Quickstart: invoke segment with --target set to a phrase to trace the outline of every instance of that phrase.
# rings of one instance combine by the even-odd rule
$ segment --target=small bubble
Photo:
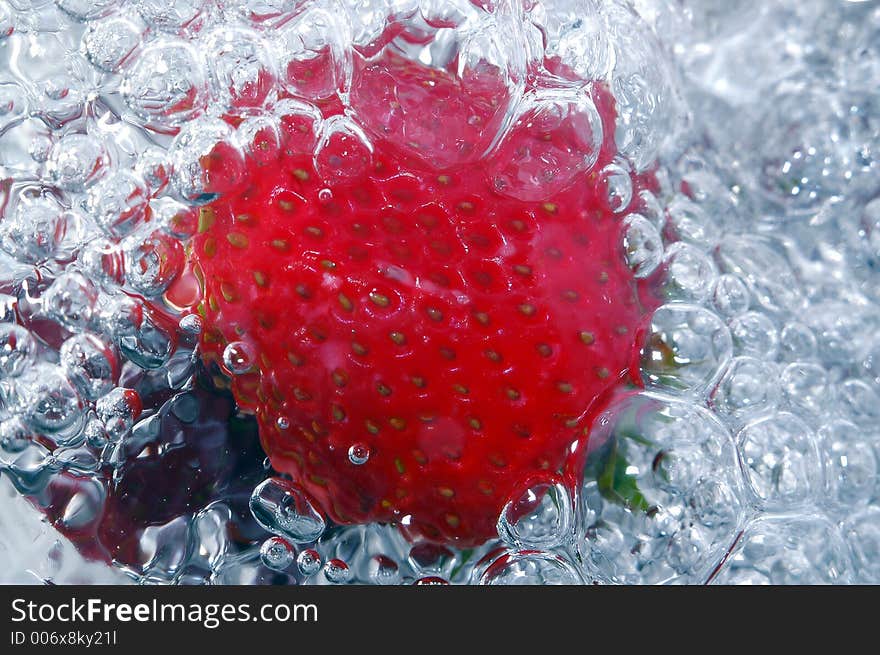
[[[133,290],[148,298],[159,296],[166,291],[182,271],[184,264],[184,250],[179,242],[161,231],[157,230],[145,238],[141,237],[128,239],[124,246],[125,280]]]
[[[333,198],[333,194],[331,189],[327,188],[321,188],[318,193],[318,199],[321,203],[326,204],[330,202]]]
[[[326,121],[319,145],[314,155],[315,168],[324,180],[330,182],[349,180],[363,175],[367,169],[371,159],[372,147],[365,134],[353,121],[341,116],[334,116]]]
[[[209,118],[188,123],[173,140],[169,151],[173,167],[172,183],[183,200],[195,204],[204,204],[236,188],[243,178],[245,166],[244,155],[230,127],[221,120]]]
[[[116,440],[122,437],[132,428],[142,411],[142,402],[136,390],[117,387],[97,401],[95,408],[98,418],[102,421],[111,440]]]
[[[326,521],[302,490],[292,483],[280,478],[268,478],[255,488],[250,498],[250,510],[255,519],[262,527],[270,532],[284,536],[296,543],[309,543],[319,538],[326,528]]]
[[[135,0],[134,4],[137,10],[146,22],[157,29],[177,33],[194,23],[201,14],[206,4],[206,0]]]
[[[273,536],[264,541],[260,549],[261,560],[265,566],[274,570],[283,571],[289,567],[297,558],[295,548],[287,541],[281,537],[277,536]]]
[[[59,248],[63,239],[66,226],[63,208],[51,197],[42,196],[35,198],[27,197],[22,199],[11,213],[6,215],[0,223],[0,248],[22,262],[33,263],[40,263],[59,255]]]
[[[290,423],[288,418],[284,416],[279,416],[276,420],[277,427],[281,430],[286,430],[290,427]]]
[[[730,322],[730,332],[733,339],[734,348],[738,350],[740,354],[771,360],[776,356],[779,339],[777,330],[772,320],[765,314],[755,311],[750,311],[739,315]]]
[[[128,170],[117,170],[90,188],[83,205],[86,212],[110,235],[116,237],[123,237],[133,232],[146,217],[145,213],[149,202],[149,192],[144,181],[133,172]]]
[[[95,314],[98,300],[98,291],[92,281],[76,271],[70,271],[64,273],[57,278],[41,298],[45,314],[63,325],[72,328],[82,328],[88,326]]]
[[[604,168],[600,174],[600,186],[604,191],[606,204],[611,211],[619,213],[625,210],[629,205],[632,199],[633,189],[632,180],[627,169],[616,163],[612,163]]]
[[[205,48],[209,54],[208,64],[215,93],[225,106],[230,108],[257,107],[263,105],[275,86],[276,78],[272,61],[265,43],[257,33],[251,30],[237,27],[231,27],[227,24],[215,29],[206,37]]]
[[[638,214],[630,214],[625,221],[625,229],[623,241],[626,261],[636,278],[644,278],[649,276],[657,269],[663,258],[663,243],[661,237],[656,228],[649,220]]]
[[[811,329],[807,326],[798,322],[789,322],[783,327],[779,338],[780,352],[783,358],[789,361],[804,361],[812,359],[816,356],[817,348],[817,340]]]
[[[571,495],[564,485],[550,481],[543,481],[532,485],[505,505],[498,520],[497,528],[501,538],[516,547],[537,548],[547,548],[561,545],[568,538],[573,518],[573,508]]]
[[[436,576],[427,576],[417,579],[413,584],[416,586],[443,586],[451,584],[444,578]]]
[[[236,128],[236,135],[238,142],[242,144],[248,157],[260,164],[270,164],[276,160],[281,147],[281,136],[278,124],[278,120],[275,116],[263,114],[258,114],[248,117]]]
[[[0,449],[9,453],[18,453],[24,450],[30,442],[30,432],[26,426],[19,417],[12,417],[0,421]]]
[[[79,333],[66,340],[62,345],[60,351],[60,362],[71,379],[82,392],[85,398],[91,401],[96,400],[113,389],[116,380],[119,374],[119,364],[117,355],[112,347],[102,341],[100,337],[87,333]]]
[[[196,314],[188,314],[181,318],[178,324],[179,329],[191,335],[200,335],[203,329],[203,323],[201,317]]]
[[[711,259],[694,246],[684,243],[674,243],[667,249],[664,263],[666,272],[665,289],[668,296],[677,300],[701,304],[708,296],[714,283],[716,274],[715,267]]]
[[[151,195],[155,196],[163,191],[168,185],[171,175],[171,165],[168,159],[167,151],[157,146],[149,146],[138,153],[135,171],[148,185]]]
[[[76,389],[60,367],[49,364],[40,364],[31,368],[27,374],[27,379],[21,383],[22,408],[26,413],[25,420],[30,427],[40,433],[61,438],[76,433],[83,417],[83,402]]]
[[[322,560],[320,555],[316,550],[310,549],[301,551],[296,559],[299,570],[304,576],[310,576],[318,572],[322,566]]]
[[[82,47],[84,53],[91,64],[97,68],[107,72],[117,72],[126,60],[140,44],[142,36],[142,31],[135,23],[120,16],[116,16],[101,21],[91,22],[83,36]]]
[[[324,574],[330,582],[337,584],[343,584],[349,581],[352,577],[352,573],[347,563],[340,559],[335,558],[328,561],[324,566]]]
[[[207,103],[207,86],[204,72],[198,52],[186,42],[173,40],[158,40],[147,46],[133,62],[126,72],[120,90],[123,98],[127,104],[143,121],[155,123],[160,126],[181,124],[192,120],[202,113]]]
[[[106,149],[101,141],[90,135],[73,133],[64,136],[53,146],[48,158],[48,165],[47,169],[57,185],[66,190],[76,192],[82,191],[100,178],[106,171],[109,161]]]
[[[56,5],[64,12],[73,18],[82,21],[89,21],[106,16],[112,12],[116,7],[118,0],[55,0]]]
[[[364,464],[369,460],[370,454],[369,447],[361,443],[356,443],[351,446],[348,451],[348,458],[351,463],[359,466]]]
[[[399,567],[397,563],[391,558],[383,554],[379,554],[372,557],[367,566],[369,579],[375,584],[386,585],[397,584],[400,578]]]
[[[719,276],[715,281],[712,297],[712,304],[719,314],[726,317],[731,317],[744,312],[750,307],[750,294],[746,285],[738,275],[726,273]]]
[[[253,368],[255,361],[254,353],[251,345],[244,342],[237,341],[228,344],[224,350],[223,355],[223,362],[226,369],[233,375],[240,375],[248,372]]]
[[[36,357],[36,341],[28,330],[18,325],[10,323],[0,323],[0,379],[7,377],[14,377],[20,375],[31,366]]]

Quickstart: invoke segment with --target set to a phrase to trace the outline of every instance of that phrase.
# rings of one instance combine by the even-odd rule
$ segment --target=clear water
[[[782,584],[880,582],[880,498],[877,482],[880,406],[880,1],[780,0],[763,3],[704,0],[562,0],[526,3],[413,0],[304,2],[287,0],[0,0],[0,565],[0,581],[327,584],[475,583],[479,584],[676,583]],[[425,61],[458,55],[463,66],[497,65],[513,94],[527,62],[554,57],[583,78],[604,80],[617,98],[619,163],[604,172],[611,207],[626,207],[632,193],[630,174],[658,165],[661,192],[640,198],[641,213],[626,216],[625,256],[638,277],[663,267],[665,304],[655,313],[641,368],[646,391],[614,403],[603,415],[584,483],[575,493],[546,482],[512,499],[498,520],[499,538],[471,552],[406,540],[388,525],[333,526],[299,491],[265,466],[251,419],[237,415],[230,395],[208,383],[197,359],[198,320],[190,316],[172,325],[146,310],[143,299],[157,304],[181,270],[197,207],[225,190],[204,175],[198,160],[220,141],[244,158],[260,156],[255,139],[272,139],[278,116],[308,109],[308,102],[348,92],[352,50],[374,51],[390,17],[423,30],[433,45],[413,54]],[[232,113],[244,119],[235,131],[219,117]],[[231,367],[250,355],[230,351]],[[305,65],[313,72],[306,84],[297,73]],[[352,463],[370,455],[355,449]]]

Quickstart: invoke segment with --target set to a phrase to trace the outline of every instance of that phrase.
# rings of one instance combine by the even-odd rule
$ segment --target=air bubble
[[[122,294],[113,297],[102,307],[100,318],[105,328],[113,337],[115,342],[123,354],[136,365],[146,369],[157,369],[167,362],[172,353],[173,343],[164,326],[159,323],[149,311],[145,311],[144,307],[128,295]]]
[[[397,562],[385,555],[380,554],[372,556],[367,565],[367,573],[370,580],[373,584],[384,585],[391,585],[398,584],[400,580],[400,571]]]
[[[829,402],[831,390],[829,387],[828,374],[822,366],[811,362],[794,362],[785,367],[780,378],[780,386],[792,405],[809,415],[818,416],[825,408]]]
[[[29,331],[21,326],[10,323],[0,323],[0,379],[19,376],[34,363],[36,356],[37,343]]]
[[[118,71],[141,43],[144,31],[138,25],[124,17],[116,16],[100,21],[90,22],[86,31],[83,35],[82,48],[87,59],[96,67],[104,71],[114,73]]]
[[[312,503],[298,487],[280,478],[269,478],[260,484],[251,495],[250,504],[251,513],[260,525],[269,531],[288,538],[295,543],[307,543],[315,541],[325,530],[325,520]]]
[[[347,24],[331,12],[318,7],[308,9],[273,32],[275,57],[280,71],[280,82],[291,95],[317,100],[327,98],[339,92],[345,92],[350,82],[351,72],[351,51],[344,46],[347,39]]]
[[[75,192],[82,191],[99,179],[105,173],[109,163],[108,153],[103,143],[95,137],[85,134],[72,133],[64,136],[54,145],[48,159],[48,170],[54,182],[63,189]]]
[[[624,221],[624,229],[623,246],[625,254],[626,262],[637,278],[644,278],[649,276],[656,270],[663,258],[663,244],[662,239],[655,226],[643,216],[636,214],[630,214]]]
[[[264,104],[272,91],[276,80],[273,61],[269,58],[266,46],[257,33],[250,30],[225,26],[212,31],[206,38],[206,48],[210,54],[208,62],[212,83],[216,94],[225,107],[229,108],[258,107]]]
[[[348,451],[348,458],[351,463],[358,466],[366,464],[369,459],[370,455],[369,447],[364,444],[358,443],[351,446]]]
[[[146,211],[149,200],[149,192],[144,181],[133,172],[128,170],[117,170],[100,181],[89,189],[84,204],[84,209],[95,221],[98,225],[110,235],[116,237],[123,237],[133,232],[146,218]]]
[[[178,33],[184,28],[192,25],[201,14],[208,0],[135,0],[134,4],[137,10],[146,22],[155,28],[173,33]]]
[[[60,323],[74,329],[87,327],[92,320],[96,312],[98,297],[98,291],[93,282],[79,272],[69,270],[58,277],[41,298],[43,309],[46,315]]]
[[[55,0],[55,4],[63,11],[72,17],[82,21],[90,21],[110,14],[116,7],[118,0]]]
[[[419,586],[445,586],[450,584],[449,581],[444,578],[436,576],[425,576],[427,577],[422,577],[416,580],[412,585]]]
[[[325,122],[320,138],[319,144],[314,156],[314,164],[317,171],[326,182],[332,183],[359,177],[365,173],[371,160],[372,147],[363,131],[354,123],[345,117],[335,116]]]
[[[719,315],[726,317],[731,317],[744,312],[748,310],[750,303],[750,294],[747,287],[740,277],[734,274],[725,273],[716,278],[712,292],[712,305]]]
[[[814,499],[824,485],[823,468],[814,432],[798,417],[789,413],[780,414],[759,420],[747,426],[739,435],[740,453],[749,489],[759,507],[774,510],[786,510],[798,507]]]
[[[88,401],[94,401],[106,394],[113,388],[119,374],[119,364],[117,356],[112,347],[93,334],[83,332],[72,336],[62,344],[59,355],[61,364],[67,374]]]
[[[172,181],[182,199],[193,204],[204,204],[215,199],[219,196],[236,188],[244,176],[244,156],[238,145],[230,128],[225,122],[214,119],[206,119],[188,124],[175,138],[169,151],[174,170]]]
[[[860,379],[847,379],[839,388],[839,405],[842,414],[865,429],[871,429],[880,424],[880,395],[876,387]]]
[[[26,449],[31,440],[31,432],[18,416],[6,418],[0,421],[0,451],[10,454],[16,454],[21,452]],[[0,452],[0,465],[2,465],[4,460],[3,453]]]
[[[771,360],[775,358],[778,347],[778,332],[772,320],[764,314],[756,311],[750,311],[737,316],[730,322],[730,331],[735,349],[741,354]]]
[[[732,360],[728,368],[710,397],[710,404],[719,414],[741,420],[745,417],[752,416],[765,412],[775,410],[779,402],[778,372],[773,363],[750,357],[740,357]]]
[[[250,371],[254,366],[256,361],[253,349],[251,345],[247,343],[239,341],[235,341],[228,344],[224,349],[222,358],[225,368],[233,375],[241,375]]]
[[[604,199],[609,209],[616,213],[623,212],[629,205],[632,199],[633,189],[632,180],[628,169],[615,162],[602,169],[600,176],[600,187],[604,192]]]
[[[156,196],[165,190],[170,180],[171,174],[171,166],[167,151],[157,146],[148,146],[138,153],[135,165],[135,172],[146,184],[152,196]]]
[[[202,62],[194,48],[182,41],[172,41],[159,40],[148,45],[131,64],[125,75],[120,91],[125,102],[137,116],[158,129],[165,129],[191,121],[204,111],[207,100],[207,88]]]
[[[305,576],[311,576],[321,570],[322,564],[322,559],[319,553],[312,549],[307,549],[300,552],[296,560],[299,571]]]
[[[67,212],[50,196],[41,195],[36,197],[21,197],[10,217],[8,214],[0,223],[0,248],[21,261],[34,264],[43,262],[63,253],[61,247],[67,235],[68,221],[71,215]]]
[[[178,240],[185,240],[197,233],[198,225],[198,211],[192,207],[170,197],[162,197],[151,201],[149,207],[151,216],[151,220],[155,221],[156,225]]]
[[[203,323],[201,318],[196,314],[187,314],[180,319],[178,326],[182,331],[192,335],[199,335],[203,329]]]
[[[782,329],[779,336],[780,355],[788,361],[805,360],[810,360],[816,357],[817,345],[816,338],[810,328],[800,322],[788,322]]]
[[[667,209],[667,228],[681,240],[704,250],[708,250],[716,246],[721,236],[721,231],[717,224],[700,206],[684,196],[678,196],[670,202]]]
[[[503,195],[526,201],[537,201],[548,198],[569,184],[575,177],[591,170],[597,162],[603,138],[602,123],[594,103],[586,89],[568,92],[539,92],[527,100],[525,107],[515,119],[508,133],[496,148],[489,162],[489,176],[494,189]]]
[[[570,537],[573,514],[571,494],[563,484],[550,481],[544,481],[533,484],[523,493],[506,503],[499,518],[497,527],[500,537],[510,545],[520,548],[553,548],[564,544]]]
[[[486,566],[485,571],[480,577],[478,584],[485,585],[573,585],[582,584],[582,578],[573,564],[560,556],[540,551],[510,551],[503,554]]]
[[[292,565],[297,557],[295,548],[287,541],[281,537],[273,536],[264,541],[260,548],[260,553],[261,559],[264,565],[271,569],[279,571],[284,571]]]
[[[104,425],[106,431],[111,440],[118,440],[129,432],[140,415],[143,407],[141,399],[136,390],[116,387],[98,400],[95,407],[97,415]]]
[[[21,390],[25,411],[25,420],[32,429],[48,436],[77,434],[78,424],[83,418],[83,403],[78,392],[60,367],[49,364],[37,364],[28,371],[26,378],[21,380]]]
[[[260,164],[271,164],[277,157],[281,148],[281,136],[276,117],[264,114],[257,114],[246,117],[238,127],[236,133],[237,140],[241,144],[249,158]]]
[[[732,343],[729,331],[716,315],[698,306],[670,304],[658,308],[652,317],[650,333],[642,355],[642,377],[649,386],[672,391],[700,392],[713,382],[732,356]]]
[[[709,257],[693,246],[685,243],[674,243],[666,250],[665,265],[666,274],[664,288],[668,298],[698,304],[706,300],[712,289],[716,273],[714,264]]]
[[[17,123],[26,116],[28,108],[28,100],[26,92],[20,85],[13,82],[4,82],[0,84],[0,132],[2,132],[12,125]],[[0,39],[2,39],[2,15],[0,15]],[[2,14],[2,6],[0,6],[0,14]]]
[[[823,426],[819,431],[819,437],[824,460],[827,492],[824,500],[826,505],[831,505],[834,510],[845,515],[853,512],[858,508],[867,504],[874,496],[878,471],[878,462],[869,439],[862,430],[853,423],[846,420],[836,419]]]
[[[347,563],[340,559],[330,559],[324,566],[324,573],[328,581],[335,584],[344,584],[350,581],[353,573]]]
[[[125,263],[125,280],[132,289],[146,297],[156,297],[166,291],[184,268],[184,249],[178,241],[159,231],[155,231],[145,239],[140,238],[132,239],[126,246],[124,251]]]

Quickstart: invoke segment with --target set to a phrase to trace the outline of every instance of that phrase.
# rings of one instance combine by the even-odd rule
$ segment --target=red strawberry
[[[600,398],[633,378],[646,317],[655,302],[636,281],[623,260],[621,215],[608,209],[598,172],[614,158],[614,106],[608,91],[596,84],[590,90],[604,137],[595,163],[584,160],[578,138],[599,127],[576,109],[568,116],[541,109],[540,99],[488,158],[473,164],[480,152],[466,116],[496,116],[498,89],[488,85],[466,92],[450,74],[400,59],[387,58],[357,71],[351,107],[359,123],[374,131],[371,150],[342,116],[328,118],[323,151],[313,160],[314,135],[307,115],[287,119],[284,145],[277,158],[252,164],[246,188],[201,210],[200,231],[191,244],[191,264],[203,287],[203,356],[224,364],[240,407],[256,411],[263,445],[275,469],[288,474],[337,522],[393,521],[429,539],[469,545],[491,538],[501,506],[530,479],[560,472],[575,446],[582,447]],[[554,181],[539,176],[549,160],[560,170]],[[420,152],[443,152],[428,165]],[[652,181],[647,176],[633,180],[640,189]],[[584,97],[570,94],[574,106]]]

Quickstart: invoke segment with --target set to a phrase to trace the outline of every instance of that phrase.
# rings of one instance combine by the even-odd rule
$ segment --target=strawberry
[[[586,444],[591,420],[606,394],[637,380],[638,355],[648,315],[656,303],[645,282],[637,282],[624,260],[621,215],[610,210],[599,171],[615,158],[613,98],[599,83],[588,87],[598,126],[575,114],[560,119],[538,109],[511,125],[506,138],[483,158],[482,136],[467,115],[497,122],[498,89],[487,83],[467,91],[452,75],[392,55],[358,68],[349,115],[328,104],[319,135],[307,110],[285,117],[281,150],[250,164],[246,185],[200,209],[199,230],[189,245],[191,269],[201,284],[202,356],[228,373],[239,408],[256,413],[262,444],[276,470],[290,475],[328,516],[338,522],[396,522],[410,535],[466,546],[490,539],[504,502],[535,478],[555,475]],[[591,163],[579,154],[577,141],[589,128],[604,135]],[[556,163],[560,175],[542,181],[539,173],[548,160]],[[652,175],[634,176],[635,191],[653,184]]]

